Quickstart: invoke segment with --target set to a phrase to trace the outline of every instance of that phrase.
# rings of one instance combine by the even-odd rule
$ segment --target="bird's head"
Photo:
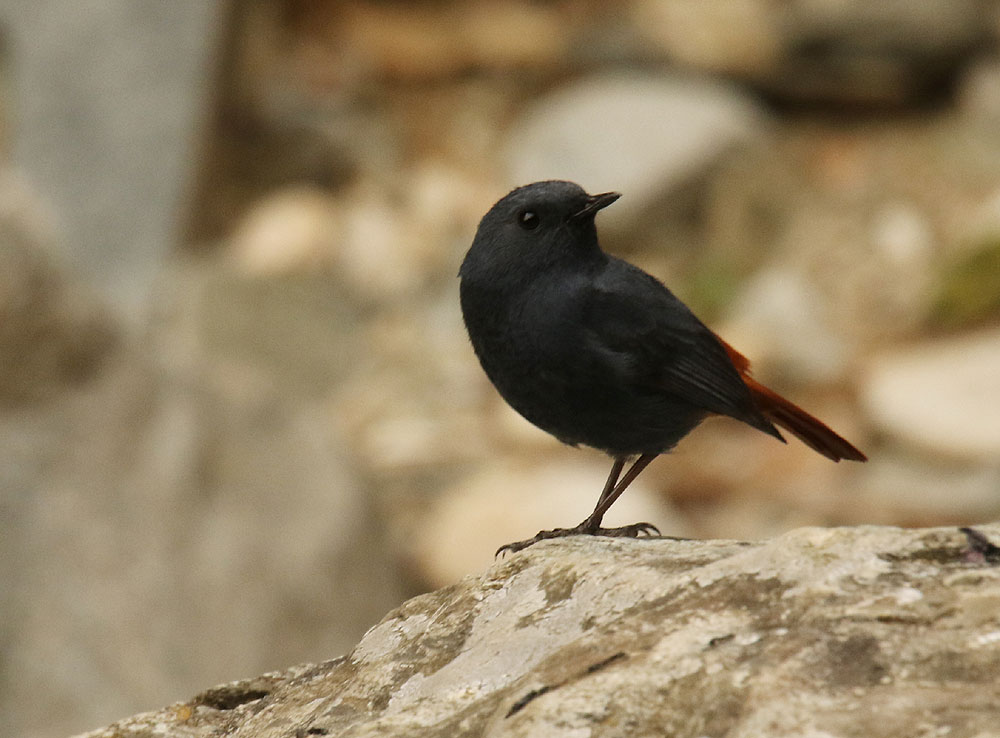
[[[557,265],[582,267],[605,257],[598,244],[594,219],[597,212],[621,197],[615,191],[591,196],[577,184],[565,181],[553,180],[533,183],[515,189],[495,204],[482,219],[473,242],[460,271],[461,278],[477,276],[487,279],[500,277],[505,274],[550,269]]]

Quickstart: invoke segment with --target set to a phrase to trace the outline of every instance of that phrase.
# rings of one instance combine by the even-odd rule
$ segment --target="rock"
[[[940,285],[942,266],[997,240],[1000,206],[996,177],[1000,153],[993,127],[972,125],[951,113],[922,118],[900,135],[900,122],[867,120],[863,126],[841,126],[826,122],[792,120],[773,140],[745,147],[726,158],[712,178],[711,196],[706,199],[705,228],[688,252],[694,268],[677,258],[676,234],[667,231],[658,243],[681,266],[672,272],[692,282],[695,290],[674,277],[669,284],[706,319],[713,315],[702,306],[725,307],[725,297],[737,294],[739,283],[759,269],[793,271],[808,287],[811,298],[834,333],[862,345],[920,333],[926,327]],[[981,261],[977,281],[987,297],[992,274]],[[960,136],[964,153],[956,156],[949,147]]]
[[[919,207],[903,199],[881,207],[861,200],[874,197],[870,190],[875,182],[871,174],[865,174],[845,186],[858,188],[851,196],[852,207],[844,207],[836,197],[823,201],[814,197],[791,215],[780,237],[780,251],[771,259],[791,265],[798,273],[806,275],[812,298],[823,308],[822,314],[838,335],[851,336],[856,340],[877,341],[918,330],[925,322],[933,297],[935,244],[928,239],[931,226]]]
[[[210,689],[191,699],[87,733],[85,738],[239,736],[571,736],[802,736],[997,735],[996,708],[1000,696],[1000,578],[997,568],[968,551],[965,537],[955,529],[860,528],[799,529],[767,542],[621,540],[578,538],[543,543],[497,562],[483,574],[411,600],[385,617],[345,657]],[[1000,524],[978,529],[994,542],[1000,539]]]
[[[961,240],[973,246],[1000,240],[1000,187],[996,187],[994,182],[994,187],[981,201],[967,220],[962,223]]]
[[[370,366],[358,367],[350,381],[338,385],[332,409],[347,438],[353,439],[355,451],[371,473],[397,476],[495,454],[496,438],[480,409],[484,397],[500,402],[475,357],[462,323],[455,279],[434,301],[403,310],[387,311],[366,321],[359,331],[360,345],[370,352]]]
[[[619,190],[627,196],[601,216],[601,227],[619,228],[631,222],[635,215],[678,187],[698,178],[729,148],[759,134],[764,118],[762,109],[735,88],[719,82],[670,75],[646,76],[620,74],[594,77],[560,89],[530,105],[510,131],[506,148],[506,166],[513,183],[522,184],[541,179],[570,179],[592,192]]]
[[[467,411],[449,417],[439,406],[430,410],[406,409],[401,411],[397,408],[385,413],[383,417],[369,423],[359,439],[359,452],[371,471],[375,473],[406,476],[420,470],[431,470],[440,465],[448,465],[469,457],[480,458],[489,454],[493,450],[484,436],[481,420]],[[370,384],[362,396],[378,394]],[[338,416],[342,407],[338,407]]]
[[[872,362],[864,382],[863,397],[869,420],[896,441],[928,453],[994,464],[1000,453],[1000,345],[1000,332],[991,330],[952,338],[929,341],[916,347],[887,354]]]

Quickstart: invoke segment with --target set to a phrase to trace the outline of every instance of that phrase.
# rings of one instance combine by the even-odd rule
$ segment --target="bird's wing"
[[[738,368],[722,343],[689,309],[655,278],[624,262],[615,261],[593,282],[584,309],[589,338],[602,348],[621,357],[631,382],[650,391],[666,391],[708,412],[732,416],[753,424],[758,414]]]
[[[863,453],[816,418],[750,377],[750,361],[707,328],[665,287],[649,275],[622,262],[628,269],[620,267],[593,283],[587,303],[586,319],[592,338],[607,350],[627,358],[631,381],[640,386],[652,386],[656,390],[669,392],[708,412],[735,417],[779,439],[784,440],[774,423],[791,432],[815,450],[835,461],[842,459],[866,461]]]

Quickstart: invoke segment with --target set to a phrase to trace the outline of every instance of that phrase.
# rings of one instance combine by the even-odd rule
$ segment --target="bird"
[[[616,191],[590,195],[577,183],[548,179],[518,187],[499,200],[484,215],[459,270],[461,310],[472,347],[490,381],[507,403],[528,421],[568,445],[594,447],[612,457],[612,468],[591,515],[574,527],[539,531],[534,537],[502,545],[496,554],[516,553],[542,540],[582,534],[615,537],[658,535],[657,527],[645,522],[613,528],[602,527],[603,516],[629,485],[657,456],[666,453],[708,416],[729,416],[786,443],[779,426],[830,460],[866,461],[866,455],[819,420],[752,377],[750,361],[713,332],[659,280],[630,263],[605,252],[599,242],[594,216],[620,198]]]

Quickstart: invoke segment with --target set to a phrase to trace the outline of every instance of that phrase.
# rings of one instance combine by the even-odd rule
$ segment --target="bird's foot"
[[[596,526],[588,526],[585,521],[579,525],[572,528],[560,528],[541,531],[531,538],[506,544],[497,549],[495,556],[518,552],[540,541],[576,535],[590,535],[606,537],[635,537],[660,535],[658,528],[650,523],[644,522],[613,528],[607,528]]]

